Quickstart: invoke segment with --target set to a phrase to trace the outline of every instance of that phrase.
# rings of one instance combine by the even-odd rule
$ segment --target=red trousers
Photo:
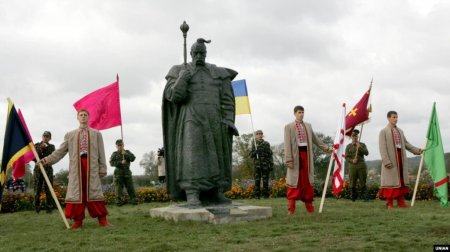
[[[87,162],[87,158],[85,155],[81,157],[81,171],[82,177],[80,182],[82,186],[82,190],[81,194],[82,198],[82,203],[66,203],[66,208],[65,213],[65,217],[76,221],[82,221],[85,217],[85,208],[87,207],[89,213],[91,217],[95,218],[100,217],[104,217],[108,215],[108,211],[105,206],[104,200],[98,201],[87,201],[87,185],[88,181],[87,176],[88,171]]]
[[[398,188],[382,188],[381,191],[381,195],[387,200],[397,199],[398,198],[403,196],[403,197],[409,193],[409,187],[405,185],[404,181],[403,172],[403,165],[402,154],[401,149],[396,148],[396,157],[398,161],[398,170],[400,177],[400,187]]]
[[[299,147],[299,174],[297,188],[289,187],[288,186],[286,194],[288,200],[301,200],[309,203],[313,201],[314,195],[314,189],[309,180],[309,171],[308,154],[308,150],[306,146]]]

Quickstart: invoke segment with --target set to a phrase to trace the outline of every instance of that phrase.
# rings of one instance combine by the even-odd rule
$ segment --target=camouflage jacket
[[[114,167],[116,167],[116,169],[123,170],[128,170],[130,166],[130,163],[134,161],[135,159],[135,155],[131,152],[129,150],[125,150],[124,156],[117,151],[113,152],[110,159],[110,165]],[[125,163],[122,163],[123,158],[125,161]]]
[[[255,145],[252,145],[252,149],[250,153],[251,158],[254,160],[255,164],[263,163],[267,163],[269,167],[269,169],[272,169],[273,165],[273,155],[269,142],[262,140],[260,141],[256,141],[257,149],[255,149]]]
[[[40,159],[41,159],[50,155],[51,153],[55,151],[55,147],[53,144],[47,143],[45,147],[41,147],[41,144],[44,142],[40,141],[42,142],[35,143],[35,148],[38,155]],[[44,165],[45,168],[49,167],[50,169],[51,165]],[[34,161],[36,161],[35,159]]]

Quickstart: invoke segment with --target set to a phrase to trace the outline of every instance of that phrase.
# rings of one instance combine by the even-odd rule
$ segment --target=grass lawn
[[[283,198],[262,200],[235,200],[238,202],[263,206],[271,206],[273,210],[273,218],[266,220],[219,225],[190,222],[175,223],[149,217],[149,208],[168,206],[168,203],[148,203],[135,206],[126,205],[122,207],[108,206],[110,212],[109,220],[114,226],[105,228],[97,226],[97,221],[89,217],[85,220],[83,228],[78,230],[66,230],[59,213],[46,214],[44,210],[39,215],[31,211],[0,215],[0,251],[260,251],[433,251],[433,244],[450,244],[450,209],[440,209],[438,201],[416,201],[414,208],[386,210],[383,200],[368,202],[330,199],[326,199],[323,213],[307,214],[302,203],[298,203],[295,217],[287,217],[287,201]],[[317,211],[319,207],[320,198],[316,198],[314,203]]]

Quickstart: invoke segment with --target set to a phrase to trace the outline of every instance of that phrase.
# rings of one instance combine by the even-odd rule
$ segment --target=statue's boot
[[[195,208],[202,207],[201,202],[199,199],[199,192],[195,190],[190,190],[186,192],[187,202],[187,207]]]
[[[219,190],[218,190],[215,195],[214,200],[216,203],[221,204],[231,204],[232,201],[224,196],[223,192],[222,192]]]

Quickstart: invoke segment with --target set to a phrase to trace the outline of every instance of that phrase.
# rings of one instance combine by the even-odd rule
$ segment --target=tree
[[[286,168],[284,152],[284,143],[283,143],[270,147],[272,148],[274,165],[273,170],[273,178],[281,178],[286,176]]]
[[[253,144],[253,133],[245,134],[234,138],[233,149],[233,177],[238,178],[245,179],[253,177],[253,162],[250,155],[251,149]]]
[[[151,151],[147,153],[144,153],[142,160],[139,163],[139,164],[144,170],[144,174],[148,176],[149,176],[151,181],[156,181],[158,180],[157,161],[156,163],[157,157],[157,155],[155,151]]]
[[[316,178],[323,179],[325,179],[327,174],[328,167],[331,156],[332,155],[325,152],[317,146],[313,145],[314,162],[315,172]],[[316,132],[317,137],[324,143],[330,146],[334,145],[333,144],[333,140],[331,136],[326,136],[322,133],[318,132],[317,134]]]
[[[63,169],[64,170],[60,170],[58,173],[54,174],[54,182],[65,186],[69,184],[68,183],[69,170]]]

